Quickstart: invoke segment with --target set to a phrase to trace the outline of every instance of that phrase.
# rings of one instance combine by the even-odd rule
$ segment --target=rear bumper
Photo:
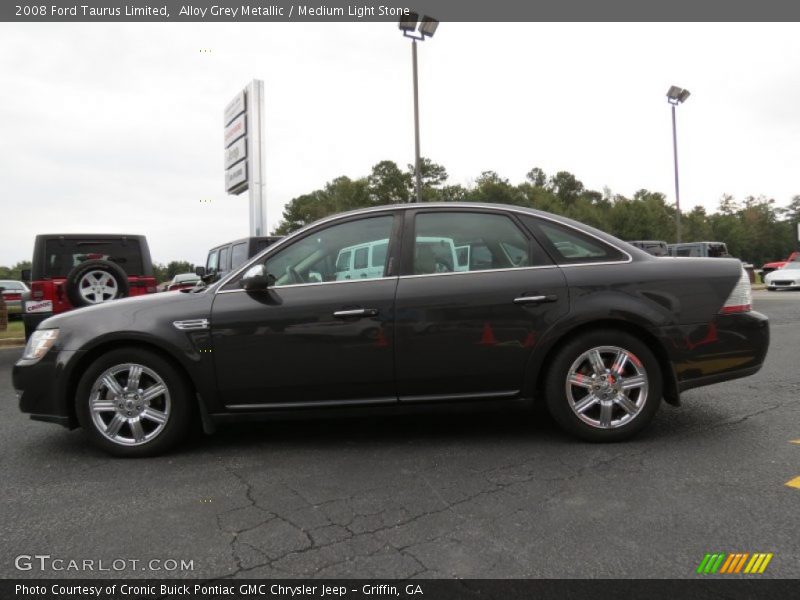
[[[12,384],[17,393],[21,412],[30,414],[30,419],[57,423],[69,428],[74,428],[78,426],[67,397],[67,371],[79,352],[63,351],[49,352],[39,361],[19,360],[14,366],[12,372]]]
[[[752,312],[720,315],[710,324],[685,326],[670,328],[662,332],[665,338],[665,345],[670,353],[679,392],[699,387],[748,376],[757,372],[763,365],[769,346],[769,320],[764,314]]]

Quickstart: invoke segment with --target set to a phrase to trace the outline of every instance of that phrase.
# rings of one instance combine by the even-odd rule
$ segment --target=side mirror
[[[31,269],[23,269],[21,272],[21,278],[23,281],[30,282],[31,280]]]
[[[249,292],[265,291],[269,286],[269,278],[265,266],[262,264],[257,264],[249,268],[245,273],[241,281],[242,288]]]
[[[196,266],[194,270],[195,274],[202,278],[206,273],[205,268],[204,266]]]

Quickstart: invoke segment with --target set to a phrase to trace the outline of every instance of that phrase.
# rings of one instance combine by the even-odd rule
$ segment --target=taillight
[[[43,284],[35,282],[31,284],[32,292],[32,298],[37,299],[42,299],[44,296],[44,288]]]
[[[743,268],[739,280],[726,301],[720,310],[720,314],[727,314],[747,312],[751,311],[752,307],[752,299],[750,282],[747,274]]]

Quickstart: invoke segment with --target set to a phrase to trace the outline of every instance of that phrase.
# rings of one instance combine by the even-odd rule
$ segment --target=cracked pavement
[[[232,426],[211,437],[200,437],[169,456],[140,460],[114,460],[89,447],[81,433],[30,421],[18,411],[10,383],[10,367],[20,350],[0,350],[0,542],[0,574],[4,577],[320,577],[428,578],[587,577],[691,577],[705,552],[774,552],[766,577],[800,578],[800,545],[796,526],[800,492],[783,484],[800,473],[800,447],[789,442],[800,438],[800,377],[797,370],[797,350],[800,345],[800,293],[755,293],[755,308],[771,316],[772,344],[765,368],[754,377],[689,391],[680,410],[664,404],[651,427],[630,443],[591,445],[564,436],[542,411],[508,406],[394,416],[299,420]],[[67,559],[193,559],[194,571],[176,572],[125,569],[121,572],[16,571],[13,558],[20,554],[44,554]]]

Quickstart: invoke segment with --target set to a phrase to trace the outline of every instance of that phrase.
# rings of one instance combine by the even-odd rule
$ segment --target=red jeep
[[[787,263],[795,261],[800,261],[800,251],[795,251],[790,254],[788,258],[784,261],[778,261],[764,264],[762,267],[763,275],[765,275],[770,272],[783,268]]]
[[[36,236],[31,270],[23,273],[23,279],[31,281],[29,294],[24,295],[23,316],[26,339],[35,330],[39,323],[51,315],[82,307],[89,306],[129,296],[134,296],[156,292],[156,284],[149,249],[145,236],[114,234],[45,234]]]

